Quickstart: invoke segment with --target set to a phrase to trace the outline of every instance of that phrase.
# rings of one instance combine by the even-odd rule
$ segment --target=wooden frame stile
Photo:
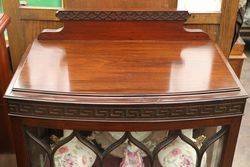
[[[234,33],[236,20],[239,3],[239,0],[223,0],[222,3],[221,17],[220,24],[220,29],[218,39],[218,43],[225,56],[228,58],[231,50]]]
[[[24,52],[25,48],[23,35],[22,33],[18,33],[16,32],[22,31],[22,23],[20,19],[19,1],[17,0],[4,0],[3,3],[4,11],[7,15],[11,17],[11,23],[8,27],[8,32],[10,49],[12,64],[15,70],[19,62],[20,58]]]

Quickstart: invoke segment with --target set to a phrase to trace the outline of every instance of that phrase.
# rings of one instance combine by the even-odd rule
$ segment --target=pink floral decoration
[[[134,152],[130,152],[130,151],[126,149],[124,155],[125,153],[125,156],[123,160],[120,165],[120,167],[144,167],[144,165],[143,160],[139,151]]]
[[[59,147],[58,152],[61,154],[63,154],[69,151],[68,147],[66,146],[64,146],[60,148]]]
[[[182,159],[181,164],[182,167],[190,167],[195,165],[193,164],[192,161],[191,157],[184,155],[182,155],[181,158]]]
[[[174,157],[179,155],[180,153],[181,155],[181,150],[178,148],[176,148],[172,150],[170,154],[172,154],[170,155]]]

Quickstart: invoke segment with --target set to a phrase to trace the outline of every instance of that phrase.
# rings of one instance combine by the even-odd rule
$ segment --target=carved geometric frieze
[[[169,120],[171,119],[200,117],[219,116],[223,116],[243,113],[245,104],[245,100],[231,100],[215,102],[203,102],[197,103],[177,104],[163,105],[165,104],[155,105],[140,105],[120,106],[112,105],[114,106],[102,105],[84,105],[62,104],[55,103],[37,102],[31,102],[27,103],[23,101],[16,101],[8,100],[9,108],[9,113],[14,114],[25,116],[35,116],[46,117],[61,118],[84,119],[125,119],[133,120],[142,118],[145,119],[162,119]]]

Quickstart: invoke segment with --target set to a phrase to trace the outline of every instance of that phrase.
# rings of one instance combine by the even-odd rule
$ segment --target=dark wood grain
[[[1,41],[0,50],[0,77],[1,75],[0,86],[1,84],[0,91],[1,95],[0,97],[0,101],[2,100],[2,96],[4,93],[4,92],[8,86],[10,80],[12,75],[8,54],[6,46],[6,44],[4,36],[4,31],[9,23],[10,23],[10,19],[7,15],[1,14],[0,15],[0,43]]]
[[[58,40],[62,39],[75,40],[133,40],[193,40],[198,38],[201,39],[209,39],[208,35],[200,30],[196,30],[196,33],[188,33],[188,30],[184,30],[183,26],[190,14],[186,11],[67,11],[58,11],[57,16],[64,25],[63,28],[56,30],[44,30],[38,37],[39,40]]]
[[[80,22],[74,21],[63,21],[64,27],[56,30],[46,29],[38,36],[39,40],[90,40],[149,40],[182,40],[209,39],[208,35],[200,30],[192,30],[189,34],[183,27],[185,21],[138,21],[140,22],[132,21],[79,21]],[[190,33],[195,31],[197,33]],[[175,32],[178,31],[178,33]]]
[[[16,138],[14,141],[16,157],[17,165],[19,167],[29,167],[30,163],[28,155],[26,146],[27,146],[25,139],[25,134],[23,128],[22,120],[17,118],[11,118],[11,123],[12,131],[14,135],[14,136],[18,137],[18,139]]]
[[[238,87],[221,58],[213,43],[206,41],[177,41],[112,41],[35,41],[30,51],[24,64],[20,75],[13,88],[16,90],[37,91],[44,91],[53,93],[76,94],[101,94],[120,95],[124,94],[130,96],[134,94],[147,95],[156,95],[185,94],[189,92],[196,93],[210,91],[220,92],[224,90],[237,89]],[[224,80],[218,80],[223,77],[227,78]]]
[[[10,22],[10,18],[6,15],[4,14],[0,14],[0,137],[0,153],[5,152],[12,152],[13,150],[11,140],[12,142],[11,137],[10,122],[8,116],[8,107],[6,106],[6,102],[7,101],[3,100],[3,96],[7,88],[12,76],[12,73],[10,65],[9,57],[4,36],[4,30],[5,32],[7,26]]]
[[[225,118],[208,118],[187,120],[177,121],[165,120],[159,121],[155,120],[147,121],[140,120],[142,121],[123,122],[119,121],[113,122],[104,120],[94,121],[89,120],[89,121],[66,120],[48,119],[27,117],[13,116],[12,117],[17,120],[22,119],[22,125],[27,127],[38,127],[58,129],[70,129],[86,131],[111,131],[115,132],[120,131],[149,131],[170,130],[187,129],[191,129],[199,127],[210,127],[217,126],[230,125],[233,120],[238,120],[238,115],[237,117],[233,116]]]
[[[236,146],[235,143],[237,143],[239,130],[240,129],[241,121],[241,119],[243,118],[239,117],[233,120],[232,121],[229,127],[229,131],[225,139],[224,140],[224,145],[221,159],[226,161],[221,161],[220,165],[222,166],[220,167],[227,167],[232,165],[234,154]]]

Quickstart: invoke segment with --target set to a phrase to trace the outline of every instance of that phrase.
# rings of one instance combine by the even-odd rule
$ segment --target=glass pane
[[[43,128],[27,128],[26,130],[25,128],[26,136],[26,142],[28,150],[28,152],[31,162],[30,160],[31,167],[49,167],[50,165],[49,156],[46,152],[42,147],[42,146],[37,143],[34,139],[40,140],[39,141],[40,143],[45,146],[50,147],[49,139],[47,138],[48,130]]]
[[[177,9],[180,10],[186,10],[190,12],[191,13],[209,13],[220,12],[221,10],[221,8],[222,0],[201,0],[203,1],[195,0],[178,0],[178,5]]]
[[[62,7],[62,0],[20,0],[20,4],[24,6],[28,6],[39,7],[53,7],[58,8]]]
[[[92,131],[80,131],[38,128],[30,128],[26,129],[27,139],[27,144],[31,160],[31,164],[35,167],[50,166],[50,160],[55,162],[55,167],[74,166],[97,167],[102,162],[105,167],[148,167],[152,163],[157,167],[186,166],[194,166],[198,165],[202,167],[206,167],[211,166],[215,167],[219,166],[223,144],[223,137],[226,133],[226,128],[218,127],[202,127],[194,129],[189,129],[165,131],[152,131],[130,132],[122,132]],[[196,148],[201,156],[202,154],[202,159],[197,159],[195,148]],[[103,161],[98,156],[102,154],[104,157]]]
[[[42,148],[37,145],[37,143],[35,143],[32,139],[28,138],[27,141],[27,145],[29,146],[28,149],[29,156],[31,160],[31,167],[48,167],[50,166],[49,161],[48,155],[46,153]]]
[[[210,166],[213,167],[218,167],[220,163],[222,151],[223,148],[224,136],[223,137],[219,139],[210,146],[203,157],[203,160],[201,161],[205,161],[208,167]]]
[[[224,135],[219,138],[214,143],[210,145],[204,154],[202,160],[202,162],[205,162],[207,167],[211,166],[212,167],[218,167],[220,162],[222,150],[223,149]],[[220,136],[220,132],[218,132],[222,130],[222,127],[220,126],[216,127],[205,127],[197,129],[196,133],[198,136],[196,137],[197,143],[201,146],[204,144],[205,140],[209,140],[210,139],[214,136]],[[217,135],[216,134],[217,132]]]

